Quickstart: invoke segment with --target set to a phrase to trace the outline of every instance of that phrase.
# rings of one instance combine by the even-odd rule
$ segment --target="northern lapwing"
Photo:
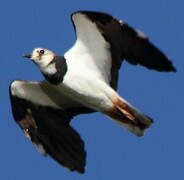
[[[98,111],[107,116],[126,128],[135,135],[142,136],[144,132],[152,123],[152,119],[143,114],[124,99],[116,92],[118,81],[118,72],[124,60],[134,65],[141,65],[153,70],[170,72],[171,71],[175,72],[176,70],[169,58],[151,43],[147,37],[140,31],[134,29],[124,22],[115,18],[108,14],[99,12],[81,11],[72,13],[71,17],[76,33],[76,41],[72,48],[67,51],[63,56],[59,56],[49,50],[42,48],[35,48],[31,54],[24,55],[29,58],[37,65],[44,76],[46,80],[39,82],[16,80],[11,83],[10,88],[10,95],[13,115],[15,120],[24,132],[26,136],[33,142],[44,155],[49,155],[62,165],[73,171],[84,173],[86,161],[86,154],[83,141],[78,133],[70,126],[70,122],[73,117],[79,114],[90,113]]]

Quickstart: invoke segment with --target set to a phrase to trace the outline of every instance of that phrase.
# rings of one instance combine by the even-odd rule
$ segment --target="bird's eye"
[[[44,54],[44,50],[42,50],[44,49],[40,50],[40,54]]]

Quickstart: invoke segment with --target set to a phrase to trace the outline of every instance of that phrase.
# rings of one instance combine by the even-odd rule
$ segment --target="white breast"
[[[107,93],[113,94],[114,92],[109,85],[111,78],[111,64],[112,66],[111,57],[109,43],[106,41],[97,27],[96,24],[89,20],[85,15],[81,14],[77,14],[72,16],[76,29],[77,39],[73,47],[68,51],[64,54],[67,64],[68,68],[62,84],[61,89],[64,93],[83,104],[89,107],[96,108],[101,108],[108,107],[112,106],[112,102],[108,99],[110,95]]]
[[[90,62],[86,64],[84,63],[77,63],[80,61],[77,61],[73,63],[68,63],[71,61],[67,61],[68,70],[65,76],[62,84],[57,87],[58,88],[67,96],[75,100],[88,107],[95,109],[99,111],[102,111],[107,108],[108,110],[111,106],[112,108],[112,103],[107,94],[112,93],[111,91],[111,87],[109,87],[108,83],[104,81],[103,77],[100,73],[96,73],[96,70],[94,64],[90,63],[92,61],[88,61]]]

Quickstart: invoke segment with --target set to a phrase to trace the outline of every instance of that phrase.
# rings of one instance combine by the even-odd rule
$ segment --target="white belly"
[[[101,76],[92,69],[85,66],[82,67],[82,65],[72,63],[72,67],[68,67],[68,70],[61,85],[59,85],[60,90],[67,96],[68,96],[86,106],[102,112],[108,110],[114,105],[109,97],[116,93],[105,81]]]

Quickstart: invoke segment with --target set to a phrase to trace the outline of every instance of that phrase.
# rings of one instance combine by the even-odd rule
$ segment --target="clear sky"
[[[183,136],[184,123],[183,114],[184,110],[183,105],[183,97],[184,87],[183,83],[184,71],[184,62],[183,51],[184,33],[183,12],[184,2],[181,0],[153,0],[155,1],[141,0],[137,1],[133,0],[94,0],[90,1],[84,0],[57,0],[47,1],[29,0],[31,1],[19,0],[15,1],[9,0],[1,0],[0,7],[0,89],[1,106],[0,111],[1,116],[0,135],[1,142],[0,149],[0,180],[31,180],[36,179],[53,180],[111,180],[115,179],[134,180],[163,180],[184,179],[183,166],[184,168],[184,145]],[[131,65],[125,62],[120,72],[119,89],[119,93],[126,99],[143,112],[151,117],[156,121],[153,125],[142,138],[136,137],[100,113],[79,116],[71,123],[80,133],[85,142],[88,155],[87,160],[86,172],[83,176],[77,173],[72,173],[58,164],[50,158],[45,158],[40,155],[35,148],[24,136],[20,129],[14,121],[11,112],[8,91],[9,83],[14,79],[37,80],[42,80],[43,78],[35,65],[22,57],[22,54],[31,52],[34,47],[44,47],[52,50],[58,54],[62,55],[65,51],[71,47],[75,39],[73,28],[70,19],[70,14],[77,10],[94,10],[107,12],[127,22],[132,26],[141,30],[163,51],[172,58],[174,64],[179,71],[176,73],[161,73],[154,71],[150,71],[145,68]]]

